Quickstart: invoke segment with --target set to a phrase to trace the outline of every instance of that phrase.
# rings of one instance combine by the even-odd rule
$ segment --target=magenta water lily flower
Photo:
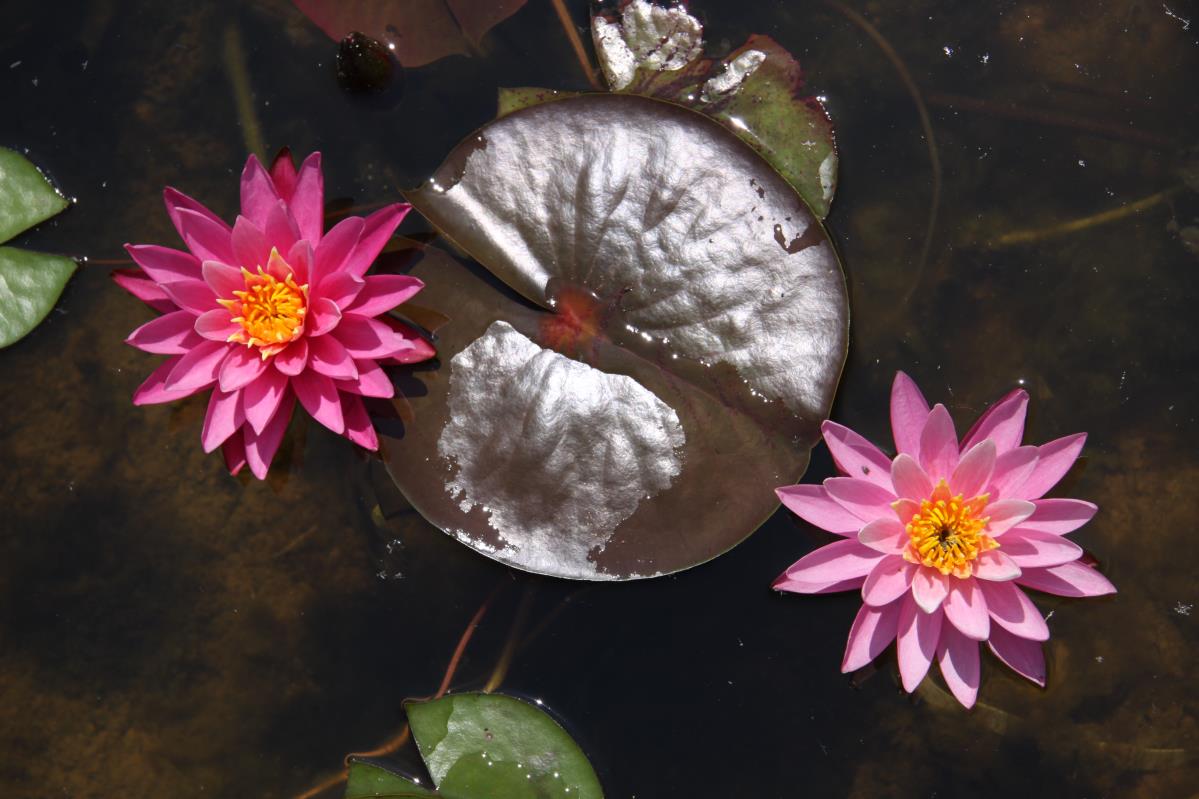
[[[1050,636],[1045,620],[1021,587],[1072,597],[1106,595],[1117,590],[1101,573],[1079,560],[1084,551],[1064,536],[1091,520],[1098,506],[1076,499],[1043,498],[1078,459],[1086,434],[1070,435],[1040,446],[1021,446],[1028,398],[1023,389],[1013,391],[987,410],[959,443],[952,419],[943,404],[931,408],[909,376],[899,372],[891,390],[891,421],[897,454],[892,460],[859,434],[826,420],[822,434],[839,470],[845,475],[826,479],[822,485],[796,485],[776,489],[782,502],[804,520],[843,538],[803,557],[773,583],[778,590],[810,594],[860,589],[864,602],[850,631],[841,671],[848,672],[864,667],[895,639],[903,689],[914,692],[935,659],[951,692],[967,708],[975,703],[979,682],[979,643],[984,641],[1002,662],[1040,686],[1046,684],[1042,643]]]
[[[169,356],[134,393],[135,405],[169,402],[212,388],[200,441],[206,453],[221,447],[231,473],[248,464],[255,477],[264,478],[289,422],[296,400],[321,424],[367,449],[377,450],[378,440],[362,398],[394,396],[394,388],[380,364],[413,363],[431,358],[434,349],[411,328],[385,314],[420,291],[422,282],[406,275],[365,274],[410,208],[405,204],[392,204],[366,217],[349,217],[323,232],[324,192],[319,152],[308,156],[298,171],[285,151],[268,172],[254,156],[249,157],[241,177],[241,213],[231,227],[198,202],[173,189],[163,192],[167,211],[189,252],[153,245],[125,245],[140,269],[114,273],[117,283],[163,314],[135,330],[126,342],[147,352]]]

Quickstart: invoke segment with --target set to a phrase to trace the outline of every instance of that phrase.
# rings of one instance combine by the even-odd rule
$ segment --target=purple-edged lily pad
[[[421,301],[453,317],[438,332],[439,369],[414,373],[424,388],[407,392],[417,420],[385,448],[395,481],[427,519],[475,549],[517,568],[573,579],[632,579],[679,571],[717,556],[748,536],[777,506],[771,488],[800,477],[831,402],[845,356],[848,316],[844,276],[824,229],[792,187],[747,145],[711,119],[676,105],[635,95],[582,95],[518,110],[484,127],[458,146],[426,185],[406,195],[410,202],[488,271],[429,252],[411,272],[427,283]]]

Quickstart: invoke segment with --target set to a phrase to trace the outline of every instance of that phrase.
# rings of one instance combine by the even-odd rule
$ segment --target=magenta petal
[[[989,634],[990,623],[986,600],[975,579],[961,579],[953,578],[947,595],[943,604],[943,609],[948,620],[955,628],[968,637],[980,641],[985,640]]]
[[[788,579],[805,583],[829,583],[858,578],[866,576],[883,556],[852,539],[836,541],[811,552],[789,567],[784,574]]]
[[[217,388],[211,394],[201,434],[201,443],[205,452],[210,453],[222,445],[244,422],[240,391],[226,393]]]
[[[928,476],[916,461],[909,455],[905,453],[900,453],[891,464],[890,479],[896,494],[900,497],[917,501],[927,499],[932,493],[933,485]]]
[[[201,261],[212,260],[229,263],[235,260],[231,242],[231,232],[227,225],[213,221],[209,218],[194,211],[180,209],[177,213],[181,236],[191,252]]]
[[[161,313],[170,313],[180,309],[167,297],[161,286],[140,270],[130,269],[117,269],[110,273],[113,280],[121,287],[151,308]]]
[[[376,451],[378,447],[378,437],[360,396],[351,394],[341,393],[340,397],[345,425],[344,435],[353,442],[371,451]]]
[[[315,151],[306,158],[299,169],[293,194],[288,203],[302,238],[315,244],[320,241],[323,228],[324,196],[323,175],[321,169],[321,154]]]
[[[245,417],[255,433],[261,434],[277,411],[285,395],[288,384],[288,378],[275,369],[267,369],[262,375],[246,386],[242,393]]]
[[[1013,527],[1025,521],[1035,510],[1035,506],[1026,500],[1005,499],[987,504],[984,512],[989,519],[986,530],[989,535],[997,538],[1003,535]]]
[[[313,370],[328,377],[339,380],[357,380],[359,376],[357,368],[352,358],[341,343],[335,337],[326,335],[308,339],[309,353]]]
[[[200,261],[193,254],[155,245],[134,245],[126,244],[125,249],[146,275],[157,283],[165,283],[185,279],[200,279]]]
[[[1065,535],[1083,526],[1098,512],[1098,506],[1087,501],[1063,498],[1033,500],[1035,510],[1032,515],[1020,523],[1020,528],[1024,530],[1035,530],[1056,535]]]
[[[1081,433],[1058,439],[1038,447],[1038,461],[1032,473],[1016,491],[1015,496],[1026,499],[1038,499],[1054,486],[1066,474],[1077,459],[1086,441],[1086,433]]]
[[[976,701],[979,684],[979,643],[962,635],[951,626],[944,627],[937,651],[937,658],[940,670],[952,694],[967,709],[971,708]]]
[[[1056,595],[1071,597],[1089,597],[1116,593],[1116,588],[1107,578],[1096,569],[1085,565],[1078,560],[1060,565],[1044,568],[1030,568],[1022,572],[1017,580],[1018,584],[1037,590]]]
[[[258,349],[238,345],[229,347],[230,351],[220,369],[219,376],[221,390],[231,392],[244,387],[250,384],[266,371],[268,363],[262,359]]]
[[[890,416],[893,435],[897,451],[919,459],[920,447],[920,437],[930,412],[929,405],[913,380],[903,372],[898,372],[893,382],[890,404]]]
[[[256,156],[250,155],[241,174],[240,189],[240,202],[243,215],[260,227],[264,225],[267,216],[275,205],[282,199],[277,191],[274,183]],[[265,264],[265,260],[257,263]]]
[[[875,519],[868,523],[860,530],[857,537],[859,542],[883,554],[897,555],[902,554],[908,542],[908,537],[904,527],[894,518]]]
[[[155,318],[135,329],[126,340],[128,344],[148,353],[175,355],[188,353],[203,340],[194,330],[196,316],[182,309]]]
[[[306,241],[297,241],[286,253],[285,260],[292,269],[295,281],[300,284],[310,284],[309,278],[312,272],[313,252],[311,244]]]
[[[224,228],[226,232],[231,232],[229,226],[215,214],[205,206],[192,198],[168,186],[163,193],[164,204],[173,223],[182,237],[182,227],[179,214],[181,210],[187,210],[197,213],[217,225]]]
[[[1000,550],[992,549],[981,553],[975,562],[974,576],[978,579],[996,581],[1011,580],[1021,576],[1021,570],[1019,566]]]
[[[344,271],[360,277],[364,275],[393,234],[396,228],[412,207],[402,203],[388,206],[373,213],[364,219],[364,226],[357,245],[343,266]]]
[[[224,342],[228,341],[230,336],[241,330],[241,326],[231,321],[231,316],[229,311],[223,308],[218,308],[202,314],[194,319],[194,330],[201,336],[207,339]]]
[[[162,284],[163,290],[174,303],[182,309],[189,312],[195,317],[215,308],[221,307],[216,304],[216,297],[211,288],[202,280],[186,279]]]
[[[862,478],[890,490],[890,460],[876,447],[863,437],[842,425],[826,420],[821,428],[824,439],[837,466],[847,476]]]
[[[306,339],[302,338],[291,343],[274,357],[275,368],[284,375],[293,376],[301,374],[307,366],[309,355],[309,346]]]
[[[386,357],[409,346],[407,340],[381,321],[346,313],[334,330],[334,334],[355,359]]]
[[[967,498],[974,497],[981,494],[990,481],[996,460],[996,444],[990,439],[984,439],[966,451],[959,461],[949,481],[951,494],[960,494]]]
[[[258,267],[266,267],[269,262],[272,247],[261,227],[244,216],[238,216],[234,225],[231,241],[235,256],[234,263],[252,272],[256,272]],[[265,224],[265,215],[262,220]]]
[[[338,327],[342,319],[341,311],[335,303],[327,298],[319,297],[309,305],[306,323],[309,335],[314,337],[324,335]]]
[[[1002,539],[1002,551],[1010,557],[1022,570],[1028,568],[1056,566],[1076,560],[1083,554],[1083,550],[1076,544],[1068,539],[1058,535],[1031,530],[1019,527],[1008,532]]]
[[[827,478],[824,485],[830,496],[850,512],[866,522],[879,518],[892,517],[894,512],[890,504],[896,500],[896,496],[889,490],[863,479],[847,477]]]
[[[850,513],[842,506],[831,498],[822,485],[802,484],[777,488],[776,493],[782,504],[802,519],[819,528],[832,533],[845,536],[852,535],[862,527],[862,520]],[[380,368],[379,373],[386,380]],[[391,386],[390,380],[386,385]]]
[[[436,352],[432,345],[428,342],[411,326],[389,316],[381,316],[378,320],[389,327],[406,342],[406,346],[385,358],[385,363],[404,364],[420,363],[435,356]],[[352,312],[348,312],[349,315],[357,315]]]
[[[917,569],[915,565],[909,563],[899,556],[883,556],[869,573],[862,587],[862,596],[865,603],[872,606],[879,607],[889,604],[908,592]]]
[[[289,149],[285,147],[276,155],[270,169],[270,176],[281,199],[290,202],[295,190],[297,175],[296,169]]]
[[[358,380],[344,381],[338,381],[339,389],[367,397],[388,398],[395,396],[395,387],[385,372],[375,361],[368,359],[355,359],[354,363],[358,372]]]
[[[1041,687],[1045,686],[1046,669],[1041,644],[1037,642],[1018,637],[999,627],[993,627],[987,645],[997,657],[1010,668]]]
[[[335,272],[323,279],[314,296],[327,300],[332,303],[339,309],[345,309],[353,303],[365,285],[363,279],[344,272]]]
[[[1025,389],[1019,388],[1010,392],[985,411],[964,437],[961,448],[964,451],[985,439],[993,440],[998,452],[1005,452],[1019,446],[1022,439],[1029,397]]]
[[[301,238],[300,232],[285,203],[280,200],[269,212],[263,225],[263,230],[267,240],[273,248],[278,249],[281,254],[289,251]]]
[[[253,474],[259,479],[265,479],[270,465],[281,443],[294,407],[295,397],[288,390],[278,410],[261,433],[257,433],[251,428],[243,427],[242,432],[245,439],[245,456]]]
[[[902,602],[898,619],[897,632],[899,669],[904,690],[911,694],[927,674],[939,642],[943,617],[940,608],[933,613],[925,613],[919,609],[913,598],[907,597]]]
[[[1037,462],[1037,446],[1022,446],[997,455],[990,482],[987,489],[993,499],[1019,496],[1016,492],[1033,472]]]
[[[176,356],[167,359],[154,370],[150,375],[135,391],[132,398],[133,404],[138,406],[170,402],[187,397],[203,389],[203,386],[184,390],[171,390],[166,388],[165,383],[168,376],[178,364],[182,356]]]
[[[224,299],[236,299],[233,292],[243,290],[247,287],[241,270],[235,267],[215,261],[205,261],[202,266],[203,279],[216,297]]]
[[[1044,619],[1039,611],[1029,598],[1012,582],[997,582],[977,581],[976,586],[984,595],[989,614],[995,623],[1017,636],[1032,640],[1043,641],[1049,639],[1049,631]]]
[[[424,283],[417,278],[406,275],[369,275],[364,278],[365,284],[352,305],[344,310],[361,316],[372,317],[391,311],[415,295],[424,287]]]
[[[943,479],[948,480],[958,463],[959,451],[957,439],[952,419],[944,406],[938,403],[930,413],[921,434],[919,463],[934,484]]]
[[[245,446],[242,431],[238,428],[221,446],[226,467],[232,475],[236,475],[246,464]]]
[[[348,217],[337,224],[326,233],[314,250],[314,258],[313,271],[309,281],[315,286],[320,286],[327,279],[335,274],[344,273],[346,262],[358,242],[365,223],[361,217]],[[347,273],[351,277],[361,277]]]
[[[165,387],[173,391],[182,391],[207,387],[216,381],[219,370],[229,348],[227,344],[207,340],[203,340],[182,357],[179,362],[167,377]]]
[[[950,591],[950,578],[933,569],[925,567],[917,567],[912,580],[912,594],[918,606],[926,613],[931,613],[941,606]]]
[[[329,378],[311,371],[306,371],[291,378],[291,384],[300,402],[312,417],[329,429],[340,435],[345,431],[345,423],[337,390],[333,382]]]
[[[850,631],[841,667],[844,674],[864,667],[877,657],[896,637],[900,606],[898,601],[880,608],[864,605],[859,609]]]

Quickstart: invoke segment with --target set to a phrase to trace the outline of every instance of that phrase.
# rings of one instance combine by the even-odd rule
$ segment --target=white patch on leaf
[[[624,8],[620,23],[610,22],[600,15],[593,18],[593,35],[601,67],[611,90],[620,91],[632,84],[638,68],[653,72],[679,70],[703,54],[702,24],[682,7],[664,8],[642,0],[634,0]]]
[[[749,50],[739,55],[725,66],[724,70],[704,83],[701,92],[701,100],[706,103],[712,102],[727,94],[735,91],[759,68],[766,58],[766,54],[757,50]]]

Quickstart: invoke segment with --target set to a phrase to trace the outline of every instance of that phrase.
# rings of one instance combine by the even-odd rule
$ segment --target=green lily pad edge
[[[0,348],[7,347],[27,335],[49,314],[78,265],[72,258],[35,252],[9,247],[0,247]],[[71,204],[27,158],[13,150],[0,147],[0,245],[63,211]]]
[[[569,734],[539,707],[523,700],[499,694],[460,693],[428,701],[412,701],[405,704],[412,734],[434,785],[435,791],[373,759],[350,760],[345,799],[396,799],[412,797],[441,797],[445,799],[603,799],[602,787],[589,761]]]

